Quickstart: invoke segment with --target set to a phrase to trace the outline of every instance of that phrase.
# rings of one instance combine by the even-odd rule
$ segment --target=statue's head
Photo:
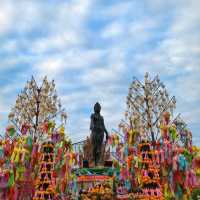
[[[94,106],[94,112],[96,113],[100,113],[101,109],[101,105],[97,102]]]

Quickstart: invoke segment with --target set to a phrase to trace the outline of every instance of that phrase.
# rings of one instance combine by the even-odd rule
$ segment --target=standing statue
[[[102,115],[101,117],[100,110],[101,112],[101,107],[99,103],[97,102],[94,107],[94,112],[91,116],[91,117],[90,129],[92,133],[91,135],[92,147],[93,159],[96,167],[101,157],[102,146],[104,137],[104,131],[106,134],[106,140],[108,140],[108,133],[106,129],[104,123],[104,119]]]

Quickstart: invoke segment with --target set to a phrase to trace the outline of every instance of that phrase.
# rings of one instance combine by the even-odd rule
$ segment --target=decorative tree
[[[192,146],[192,134],[187,128],[186,123],[181,119],[180,114],[174,119],[173,116],[173,112],[176,102],[174,97],[170,98],[164,86],[160,81],[157,75],[152,81],[146,72],[144,84],[135,78],[134,79],[130,87],[127,102],[126,121],[122,121],[119,126],[123,130],[125,143],[121,149],[127,159],[122,159],[127,161],[127,170],[132,173],[134,177],[140,177],[141,172],[145,170],[153,169],[155,173],[160,175],[158,184],[162,190],[163,199],[189,199],[191,192],[194,187],[200,187],[193,167],[194,163],[193,157],[194,153]],[[134,189],[134,185],[140,189],[142,189],[142,195],[144,195],[145,191],[149,193],[144,184],[145,177],[142,177],[142,180],[131,180]],[[144,151],[142,157],[137,155],[138,146],[142,144],[149,144],[150,153],[146,148]],[[138,158],[143,161],[146,156],[148,166],[145,163],[139,166],[137,162]],[[152,182],[152,174],[148,175],[145,171],[145,175],[149,182]]]
[[[136,132],[140,133],[139,135],[150,141],[154,142],[158,139],[160,132],[160,121],[163,113],[167,111],[173,114],[173,110],[175,107],[176,102],[175,97],[169,98],[168,92],[166,90],[164,84],[160,80],[157,75],[152,81],[149,77],[148,73],[146,73],[144,79],[144,84],[135,78],[134,79],[129,89],[129,93],[127,99],[127,109],[126,116],[131,129],[135,130]]]
[[[67,116],[65,110],[63,109],[59,99],[58,98],[56,93],[54,80],[53,79],[50,83],[47,79],[47,77],[44,78],[40,87],[38,86],[36,81],[33,76],[31,80],[27,82],[23,91],[18,95],[15,106],[12,109],[9,115],[9,121],[13,124],[20,135],[26,134],[28,129],[30,134],[34,139],[39,140],[41,136],[40,128],[44,122],[48,123],[51,120],[55,120],[57,116],[61,116],[61,123],[66,123]]]

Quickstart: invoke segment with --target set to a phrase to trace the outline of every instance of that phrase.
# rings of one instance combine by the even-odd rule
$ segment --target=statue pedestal
[[[88,167],[93,168],[97,167],[101,167],[105,166],[108,167],[112,167],[111,165],[113,164],[109,163],[111,164],[107,164],[112,160],[111,158],[110,149],[107,143],[106,142],[102,144],[101,152],[101,157],[98,164],[97,165],[96,167],[94,161],[92,154],[92,147],[91,149],[92,144],[90,138],[87,138],[83,145],[83,167],[87,165],[84,165],[84,161],[86,164],[87,160],[89,165]]]

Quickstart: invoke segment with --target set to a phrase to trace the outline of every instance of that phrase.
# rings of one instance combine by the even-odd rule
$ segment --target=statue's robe
[[[104,132],[108,133],[107,132],[105,128],[104,121],[104,120],[102,116],[99,114],[95,113],[91,115],[91,120],[90,129],[92,133],[91,135],[92,147],[93,157],[95,164],[96,166],[100,160],[101,154],[102,145],[104,137]]]

